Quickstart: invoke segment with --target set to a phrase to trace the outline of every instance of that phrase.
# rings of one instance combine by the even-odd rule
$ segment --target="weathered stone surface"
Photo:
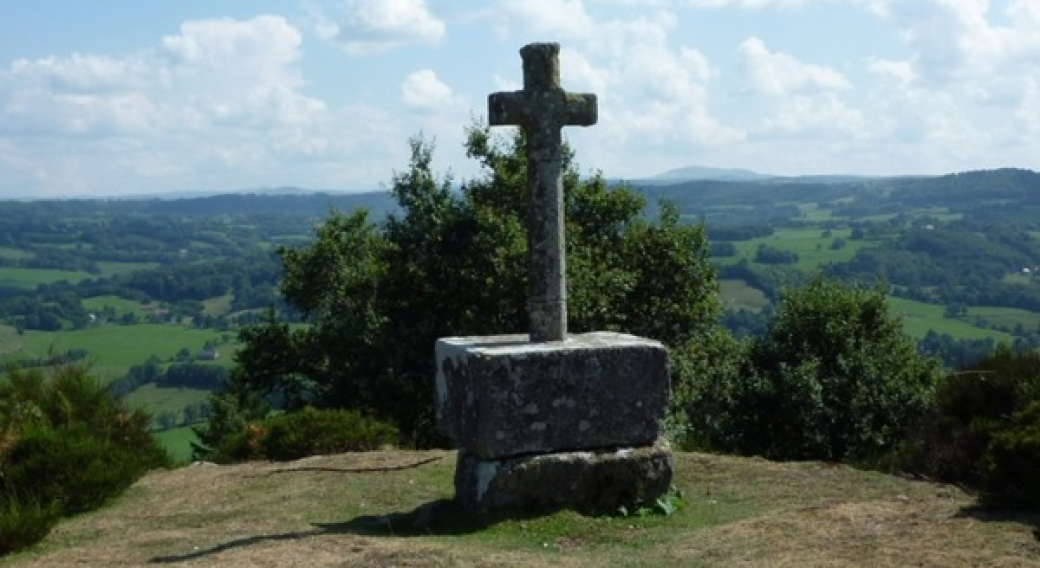
[[[437,341],[436,411],[440,428],[465,452],[486,460],[525,454],[652,444],[657,438],[668,401],[669,381],[666,349],[658,342],[626,334],[599,332],[571,336],[566,342],[528,343],[525,335],[443,338]]]
[[[633,448],[553,453],[493,460],[485,460],[460,451],[455,476],[456,498],[467,509],[482,512],[510,510],[541,511],[568,508],[589,511],[616,511],[618,507],[649,503],[667,491],[672,480],[672,457],[667,443],[661,438],[655,445]]]
[[[489,125],[517,125],[525,128],[527,140],[529,204],[528,213],[528,311],[531,341],[562,341],[567,335],[567,305],[565,243],[562,173],[564,159],[561,144],[561,127],[568,125],[590,126],[597,121],[597,103],[595,94],[569,93],[560,88],[559,45],[554,43],[536,43],[527,45],[520,51],[523,62],[524,89],[520,91],[495,93],[488,96]]]

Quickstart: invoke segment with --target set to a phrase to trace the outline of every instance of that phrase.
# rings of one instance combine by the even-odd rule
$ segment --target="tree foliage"
[[[911,424],[927,410],[940,372],[936,362],[918,355],[912,342],[903,335],[900,322],[887,311],[885,290],[853,288],[817,277],[801,288],[786,290],[764,337],[748,341],[744,361],[727,363],[722,372],[706,375],[711,382],[693,398],[690,415],[700,424],[700,443],[712,448],[781,459],[822,459],[840,461],[872,458],[895,447]]]
[[[420,138],[412,139],[409,169],[394,174],[391,191],[401,209],[376,226],[363,211],[347,215],[334,213],[318,228],[315,240],[302,248],[284,248],[279,253],[286,271],[280,288],[287,302],[304,314],[308,326],[293,329],[274,320],[245,332],[237,361],[243,381],[263,392],[283,395],[289,406],[312,405],[363,409],[398,425],[411,443],[437,443],[432,422],[433,343],[443,336],[515,333],[526,331],[526,228],[527,206],[525,140],[522,134],[506,139],[492,137],[486,128],[472,127],[468,133],[466,152],[482,166],[482,175],[456,186],[450,176],[440,177],[433,171],[433,145]],[[617,330],[655,338],[669,345],[682,345],[711,327],[719,312],[715,275],[708,262],[704,227],[683,224],[674,208],[664,207],[657,221],[643,217],[644,200],[629,188],[609,186],[599,174],[582,180],[568,152],[564,178],[566,217],[570,331]]]

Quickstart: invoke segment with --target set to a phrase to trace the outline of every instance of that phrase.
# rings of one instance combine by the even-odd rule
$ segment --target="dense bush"
[[[36,501],[24,503],[16,496],[8,496],[0,501],[0,556],[28,547],[45,537],[61,516],[60,508],[55,504],[43,505]]]
[[[1023,410],[1014,414],[1007,425],[995,431],[990,444],[982,458],[982,486],[990,499],[1000,503],[1033,508],[1040,508],[1040,400],[1034,400]]]
[[[746,344],[739,342],[723,328],[715,328],[677,348],[671,349],[669,353],[672,387],[669,416],[666,422],[668,438],[679,448],[686,450],[712,450],[732,447],[732,439],[727,429],[730,421],[733,402],[728,393],[739,380],[746,355]]]
[[[297,459],[309,455],[374,450],[387,445],[397,443],[398,431],[392,426],[363,416],[358,412],[343,410],[317,410],[309,407],[297,412],[276,416],[267,421],[267,432],[262,441],[262,446],[267,457],[274,460],[286,460]]]
[[[55,504],[63,514],[75,514],[96,508],[131,484],[146,470],[157,465],[158,456],[142,454],[99,436],[85,424],[76,423],[56,427],[44,424],[32,424],[20,434],[18,441],[5,457],[3,486],[9,489],[31,495],[33,499],[41,503]]]
[[[316,409],[307,407],[300,410],[269,417],[263,420],[246,423],[236,432],[225,435],[217,448],[206,457],[218,461],[239,461],[261,459],[281,461],[297,459],[311,455],[373,450],[398,443],[399,433],[393,426],[365,416],[356,411]]]
[[[703,376],[701,384],[691,388],[687,412],[692,429],[691,440],[703,448],[782,459],[872,460],[898,445],[910,424],[928,410],[940,371],[935,361],[919,357],[912,342],[903,334],[899,320],[888,313],[885,292],[846,287],[835,281],[816,278],[803,288],[786,290],[764,337],[749,340],[737,361],[716,348],[716,362]]]
[[[147,470],[168,465],[168,457],[147,430],[148,418],[144,413],[127,411],[79,365],[51,368],[49,376],[39,369],[9,371],[6,381],[0,382],[0,524],[4,529],[0,534],[0,551],[7,552],[28,546],[46,534],[59,517],[93,509],[131,484]]]
[[[1039,464],[1037,450],[1037,404],[1040,399],[1040,352],[1017,353],[1002,345],[971,368],[952,373],[937,387],[935,408],[921,420],[906,442],[901,455],[901,468],[917,475],[942,481],[959,483],[984,489],[996,497],[1002,494],[1013,495],[1032,491],[1035,499],[1039,488],[1024,487],[1020,475],[1034,475]]]

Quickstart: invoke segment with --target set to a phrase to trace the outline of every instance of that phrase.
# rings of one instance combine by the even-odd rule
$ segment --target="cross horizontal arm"
[[[585,126],[590,126],[595,124],[598,119],[598,113],[597,98],[595,94],[583,93],[566,93],[564,125]]]
[[[527,124],[528,114],[525,103],[525,97],[522,91],[514,92],[501,92],[490,94],[488,98],[489,118],[489,125],[494,126],[515,125],[519,126]]]

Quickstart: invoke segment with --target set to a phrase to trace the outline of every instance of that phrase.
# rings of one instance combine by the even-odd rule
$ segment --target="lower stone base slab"
[[[456,500],[467,509],[479,512],[492,512],[513,510],[527,512],[567,509],[594,512],[615,512],[622,506],[629,507],[652,502],[669,490],[672,477],[672,456],[668,443],[662,438],[651,446],[605,450],[562,452],[489,460],[483,460],[471,454],[459,452],[455,478]]]

